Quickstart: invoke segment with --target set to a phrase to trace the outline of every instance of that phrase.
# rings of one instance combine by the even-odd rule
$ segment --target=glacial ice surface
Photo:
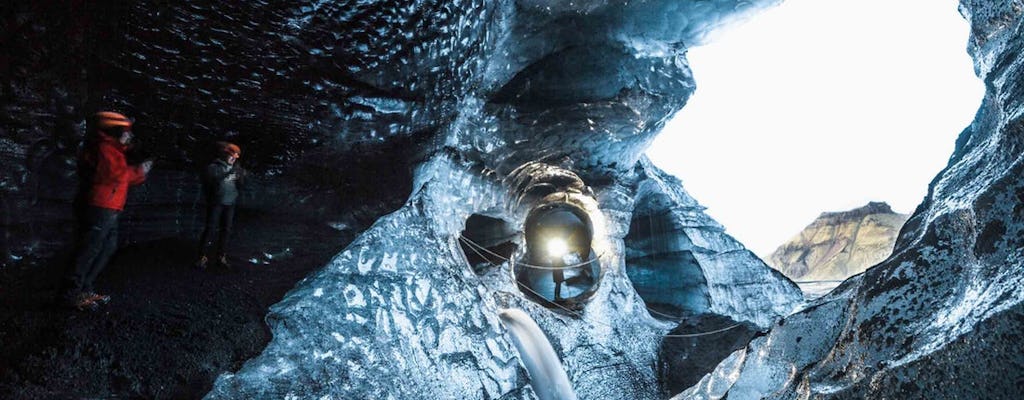
[[[599,289],[578,316],[548,308],[527,299],[518,291],[506,263],[478,277],[467,263],[457,241],[464,222],[473,213],[487,213],[514,220],[521,216],[505,214],[508,191],[499,181],[476,173],[464,164],[441,155],[417,169],[418,185],[405,207],[381,219],[322,270],[299,283],[267,317],[275,338],[261,355],[245,364],[240,371],[219,378],[209,398],[299,396],[303,397],[386,398],[532,398],[528,380],[505,328],[498,322],[499,309],[521,308],[539,323],[559,355],[580,398],[660,398],[654,368],[661,336],[675,326],[651,317],[624,271],[623,240],[633,203],[630,194],[638,183],[653,180],[661,184],[668,178],[645,162],[642,172],[597,193],[601,209],[594,210],[596,223],[606,227],[594,241],[604,270]],[[757,258],[749,255],[728,266],[708,262],[705,272],[719,288],[709,291],[716,313],[765,326],[800,303],[799,290],[783,278],[776,278]],[[717,227],[674,182],[662,188],[697,208],[688,210],[688,217]],[[709,241],[708,254],[734,252],[735,248],[715,248],[717,241]],[[724,235],[716,240],[730,240],[719,229],[707,235]],[[727,277],[742,284],[731,285]]]
[[[801,303],[799,289],[729,237],[675,181],[649,163],[641,154],[664,123],[683,106],[695,87],[685,56],[686,47],[703,42],[710,31],[777,1],[724,0],[685,2],[663,0],[582,2],[525,1],[352,2],[347,10],[330,4],[291,13],[297,44],[324,41],[310,32],[326,13],[361,35],[351,42],[340,36],[331,61],[351,75],[349,80],[308,82],[340,97],[318,129],[328,129],[332,148],[343,149],[353,143],[418,138],[412,195],[401,209],[381,218],[322,269],[299,283],[266,317],[275,337],[262,354],[217,380],[208,398],[534,398],[528,378],[497,312],[505,307],[525,310],[547,334],[580,398],[662,398],[654,369],[662,336],[676,325],[653,318],[625,272],[626,237],[636,209],[664,211],[672,230],[659,233],[666,242],[689,246],[707,283],[701,290],[710,311],[764,328]],[[577,315],[547,308],[526,298],[515,285],[507,264],[478,275],[468,264],[457,239],[468,217],[475,214],[501,219],[520,230],[525,214],[506,205],[514,203],[501,178],[530,160],[552,163],[576,173],[592,187],[597,201],[588,211],[595,223],[594,249],[603,270],[597,290]],[[325,45],[308,50],[317,61],[333,55]],[[644,232],[629,239],[643,241]]]

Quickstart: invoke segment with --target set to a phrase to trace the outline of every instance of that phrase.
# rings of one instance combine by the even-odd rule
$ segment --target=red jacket
[[[116,139],[107,135],[99,134],[99,141],[95,155],[95,172],[93,176],[89,197],[89,205],[104,208],[123,211],[129,186],[141,184],[145,179],[145,174],[140,166],[129,166],[126,161],[125,154],[127,147]]]

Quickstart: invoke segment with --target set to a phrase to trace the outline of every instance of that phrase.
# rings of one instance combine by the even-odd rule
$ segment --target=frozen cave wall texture
[[[512,1],[457,4],[410,3],[404,6],[418,22],[444,31],[448,24],[457,34],[435,54],[466,58],[466,75],[447,75],[436,82],[416,80],[426,99],[364,98],[366,125],[386,115],[399,133],[428,101],[439,101],[432,91],[447,90],[450,99],[430,120],[436,124],[423,147],[410,198],[403,208],[382,218],[323,269],[299,283],[267,317],[275,337],[263,354],[217,381],[210,398],[264,397],[268,396],[400,398],[534,398],[531,382],[497,316],[501,308],[522,308],[538,322],[559,355],[580,398],[664,398],[656,367],[663,336],[677,325],[653,317],[646,307],[627,271],[627,253],[652,252],[637,244],[658,237],[658,252],[690,251],[694,264],[680,267],[668,262],[645,265],[648,274],[702,279],[695,289],[703,308],[693,309],[763,328],[800,305],[800,290],[727,236],[678,183],[642,158],[642,151],[667,119],[683,105],[695,87],[685,58],[686,46],[702,41],[710,29],[773,2],[550,2]],[[518,166],[531,161],[545,162],[576,173],[593,189],[587,209],[595,225],[594,248],[603,270],[595,292],[575,315],[528,300],[517,288],[506,263],[488,268],[467,252],[460,233],[500,245],[509,231],[521,231],[526,210],[504,179]],[[414,70],[427,60],[414,33],[390,62]],[[630,231],[634,210],[668,219],[665,231]],[[451,78],[461,79],[466,90],[454,97],[444,85]],[[441,62],[416,71],[428,75],[453,65]],[[366,7],[367,14],[391,12],[390,7]],[[508,252],[522,246],[522,240],[513,238]],[[385,131],[387,141],[396,131]]]
[[[3,7],[3,43],[13,56],[0,61],[0,155],[4,262],[20,262],[58,247],[67,218],[74,155],[84,114],[111,107],[135,115],[143,153],[162,157],[149,185],[131,195],[125,233],[135,240],[194,229],[198,188],[194,172],[212,142],[226,137],[241,143],[260,183],[248,204],[268,211],[301,213],[323,219],[377,221],[329,264],[299,283],[266,317],[275,337],[261,355],[218,379],[209,398],[319,397],[360,398],[534,398],[531,382],[497,316],[500,308],[521,308],[546,332],[580,398],[660,398],[658,355],[667,351],[662,335],[686,327],[655,313],[708,314],[708,324],[734,321],[744,324],[744,335],[772,326],[772,332],[730,355],[682,398],[837,397],[1008,397],[1022,390],[1020,336],[1022,330],[1024,199],[1021,0],[961,2],[972,27],[970,50],[988,90],[976,120],[961,136],[947,168],[932,183],[928,197],[904,228],[892,257],[801,312],[775,323],[801,303],[799,290],[725,234],[678,184],[644,159],[641,152],[696,88],[685,57],[687,47],[704,42],[709,32],[778,0],[610,0],[579,2],[536,0],[413,0],[210,4],[195,2],[23,2]],[[527,300],[514,284],[506,264],[475,269],[457,238],[465,230],[480,237],[522,231],[523,210],[513,207],[501,178],[530,160],[548,163],[577,173],[593,192],[594,247],[603,271],[597,289],[577,316]],[[477,232],[466,223],[475,214],[502,222]],[[523,244],[513,237],[507,252]]]
[[[807,398],[1017,398],[1024,388],[1024,352],[1020,347],[1024,319],[1024,118],[1024,2],[963,0],[960,9],[972,27],[968,50],[975,60],[976,71],[987,87],[986,95],[974,122],[961,134],[948,165],[932,182],[927,196],[901,233],[891,258],[851,279],[804,310],[785,319],[766,336],[757,338],[746,349],[735,352],[711,374],[677,398]]]
[[[521,224],[523,216],[507,210],[508,191],[499,181],[478,172],[473,165],[442,156],[421,165],[416,172],[417,180],[411,200],[400,210],[381,219],[321,271],[299,283],[282,302],[274,306],[268,319],[275,337],[263,354],[247,363],[240,371],[219,378],[210,398],[288,396],[315,397],[326,396],[381,398],[533,398],[533,391],[497,313],[504,308],[519,308],[531,315],[544,330],[559,355],[580,398],[663,398],[655,367],[664,335],[676,326],[652,317],[625,272],[624,237],[628,232],[637,186],[669,179],[648,165],[596,191],[597,202],[588,210],[602,229],[594,238],[604,273],[598,290],[577,315],[553,310],[529,300],[518,291],[507,263],[495,268],[473,270],[457,240],[467,218],[480,213]],[[735,257],[728,268],[744,271],[737,284],[709,291],[709,301],[720,315],[755,326],[767,325],[799,304],[801,295],[792,283],[769,270],[759,259]],[[717,228],[717,224],[694,212],[700,208],[679,189],[672,189],[671,195],[693,208],[679,212]],[[733,253],[731,248],[717,249],[720,243],[702,242],[708,255]],[[726,276],[725,264],[707,263],[708,276]],[[706,236],[719,240],[721,232],[712,228]]]
[[[245,150],[245,165],[259,173],[255,191],[245,200],[248,206],[276,213],[292,212],[361,227],[401,205],[411,192],[411,167],[447,147],[502,174],[527,161],[571,158],[576,171],[591,184],[606,184],[615,173],[630,170],[666,119],[682,106],[695,87],[684,55],[688,46],[703,42],[710,31],[779,0],[623,1],[454,0],[354,1],[286,3],[259,1],[225,4],[213,2],[18,2],[2,7],[2,44],[11,55],[0,62],[0,148],[4,263],[35,262],[52,255],[70,235],[68,204],[74,182],[74,159],[86,114],[102,109],[117,109],[135,117],[140,156],[160,157],[147,185],[131,194],[122,234],[132,240],[146,240],[167,234],[195,232],[201,222],[196,210],[201,199],[195,170],[209,160],[211,143],[224,138],[239,142]]]
[[[84,114],[111,107],[136,117],[141,156],[155,155],[161,158],[147,185],[131,194],[124,232],[134,241],[196,230],[199,193],[195,170],[211,157],[206,150],[215,139],[233,139],[246,149],[245,162],[259,180],[246,205],[272,213],[298,213],[329,222],[376,222],[328,265],[299,283],[267,316],[274,338],[262,355],[217,380],[210,398],[285,396],[359,398],[533,398],[530,382],[497,316],[502,307],[522,308],[544,328],[581,398],[662,398],[655,367],[663,336],[677,325],[651,316],[626,271],[627,235],[631,247],[656,234],[664,252],[690,251],[694,262],[680,275],[668,263],[644,266],[651,273],[704,278],[696,288],[703,311],[763,329],[799,304],[799,290],[727,236],[674,181],[642,159],[642,152],[669,117],[683,106],[695,87],[685,56],[688,46],[704,42],[710,32],[779,0],[623,1],[412,0],[275,3],[258,1],[224,4],[200,2],[19,3],[3,8],[3,39],[13,55],[2,62],[3,134],[0,138],[5,263],[45,257],[66,237],[72,166]],[[512,281],[507,265],[473,269],[458,239],[461,232],[487,236],[465,223],[474,214],[500,221],[491,233],[522,231],[523,210],[512,207],[502,178],[531,160],[571,170],[592,188],[587,210],[595,225],[594,245],[602,268],[599,285],[577,316],[527,301]],[[630,232],[634,208],[672,216],[666,232]]]

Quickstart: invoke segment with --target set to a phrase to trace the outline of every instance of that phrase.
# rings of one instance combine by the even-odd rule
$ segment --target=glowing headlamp
[[[556,259],[561,259],[569,252],[569,248],[567,243],[564,238],[556,237],[547,239],[545,245],[545,249],[549,257]]]

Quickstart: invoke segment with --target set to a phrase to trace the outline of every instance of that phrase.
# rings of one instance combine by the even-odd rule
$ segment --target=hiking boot
[[[88,297],[87,298],[97,305],[104,305],[110,302],[111,296],[107,295],[98,294],[94,292],[89,292],[84,294]]]
[[[218,265],[225,269],[231,269],[231,265],[228,261],[226,255],[223,255],[218,258]]]
[[[208,264],[208,259],[204,254],[194,265],[194,267],[201,270],[205,270],[207,268]]]

